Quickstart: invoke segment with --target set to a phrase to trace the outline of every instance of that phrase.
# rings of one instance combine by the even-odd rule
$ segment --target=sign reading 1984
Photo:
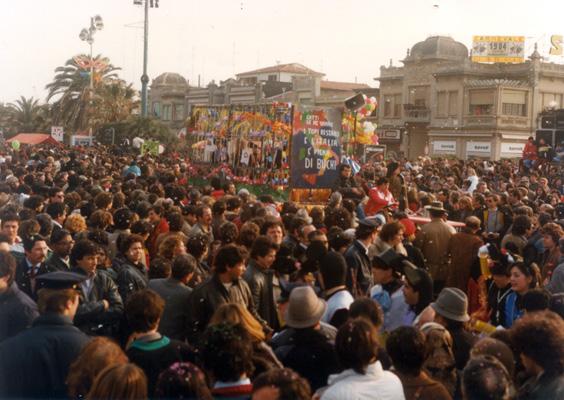
[[[520,63],[524,61],[525,38],[522,36],[473,36],[472,57],[472,62],[513,63]]]

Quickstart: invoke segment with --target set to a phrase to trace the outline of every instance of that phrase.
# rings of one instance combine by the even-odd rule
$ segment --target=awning
[[[21,133],[7,140],[7,142],[18,141],[22,144],[34,145],[43,144],[56,144],[54,145],[61,144],[53,138],[52,138],[50,134],[38,133]]]

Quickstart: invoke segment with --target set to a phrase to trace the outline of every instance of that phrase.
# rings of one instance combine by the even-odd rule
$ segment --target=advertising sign
[[[63,127],[59,126],[52,126],[51,129],[51,136],[56,140],[59,142],[63,142],[64,140],[64,131]]]
[[[500,153],[501,157],[508,158],[518,158],[522,157],[523,152],[525,144],[523,143],[501,143],[501,149]]]
[[[364,162],[368,162],[375,161],[381,154],[381,159],[385,159],[386,146],[384,145],[366,145],[364,148]]]
[[[473,36],[472,55],[472,62],[503,63],[520,63],[524,62],[525,40],[525,36]]]
[[[491,143],[489,142],[468,142],[466,145],[466,152],[469,153],[475,154],[477,153],[481,155],[490,155],[491,153]]]
[[[75,146],[80,146],[87,147],[92,145],[92,137],[88,136],[77,135],[73,135],[72,138],[72,145]]]
[[[294,111],[291,147],[291,160],[290,167],[292,188],[303,189],[322,189],[331,188],[337,177],[337,168],[340,162],[341,152],[340,134],[341,130],[341,110],[334,108],[313,107],[301,106]]]
[[[555,55],[559,56],[563,55],[563,36],[561,35],[552,35],[550,41],[551,39],[551,48],[549,52],[550,55]]]
[[[452,154],[456,154],[456,141],[434,141],[433,144],[433,149],[435,153]]]

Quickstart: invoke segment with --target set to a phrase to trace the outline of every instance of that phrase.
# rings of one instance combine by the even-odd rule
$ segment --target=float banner
[[[336,108],[330,108],[301,106],[294,109],[291,149],[291,162],[290,167],[292,188],[309,189],[320,189],[332,187],[338,175],[337,168],[340,162],[341,150],[340,134],[341,130],[341,110]]]

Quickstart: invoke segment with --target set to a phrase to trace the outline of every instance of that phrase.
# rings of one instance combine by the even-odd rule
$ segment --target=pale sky
[[[408,48],[434,34],[448,35],[470,47],[473,35],[521,35],[526,37],[526,55],[530,54],[536,41],[542,55],[548,55],[551,34],[564,34],[564,2],[560,0],[331,0],[160,0],[160,8],[150,10],[149,58],[148,73],[151,79],[164,72],[178,72],[196,85],[200,74],[203,84],[232,77],[236,73],[282,63],[298,62],[326,74],[325,79],[364,83],[377,87],[373,78],[379,75],[379,67],[393,59],[394,65],[399,65]],[[79,40],[78,33],[89,25],[91,16],[100,14],[106,27],[95,35],[94,54],[100,53],[110,58],[113,64],[122,68],[121,77],[139,88],[143,54],[142,31],[143,10],[131,0],[0,0],[0,102],[12,102],[22,95],[45,99],[45,85],[52,80],[55,68],[74,55],[89,52],[88,44]],[[564,63],[564,57],[551,57],[551,61]]]

